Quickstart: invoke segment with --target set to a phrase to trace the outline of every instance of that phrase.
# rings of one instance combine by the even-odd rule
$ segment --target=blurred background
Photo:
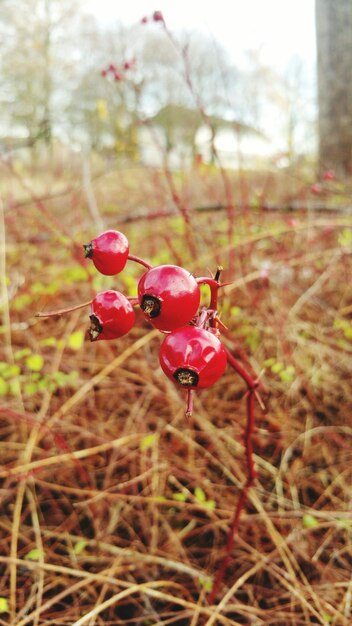
[[[285,168],[304,161],[310,164],[316,161],[319,143],[319,113],[334,89],[341,111],[350,116],[350,82],[346,76],[349,66],[340,60],[350,55],[349,21],[343,18],[349,4],[333,8],[326,2],[317,3],[317,24],[320,49],[321,99],[318,103],[315,7],[313,0],[292,3],[279,1],[235,3],[230,9],[226,2],[203,3],[201,8],[185,2],[160,2],[160,20],[153,18],[154,10],[152,3],[144,1],[123,7],[120,2],[33,0],[24,1],[19,12],[12,1],[2,0],[0,14],[1,40],[1,150],[23,150],[15,154],[28,160],[39,157],[49,145],[56,155],[92,150],[104,158],[131,160],[147,165],[160,165],[161,157],[158,142],[168,151],[173,167],[186,167],[197,152],[206,162],[212,159],[212,141],[225,167],[266,167],[270,164]],[[200,114],[200,103],[204,112],[212,118],[210,129]],[[153,138],[144,125],[148,119],[158,136]],[[325,169],[333,165],[327,155],[322,154]],[[347,95],[336,95],[336,80]],[[172,38],[165,36],[165,26],[172,31]],[[185,79],[185,65],[193,88]],[[335,53],[324,56],[324,49]],[[320,131],[326,133],[324,120]],[[335,119],[335,134],[339,132]]]

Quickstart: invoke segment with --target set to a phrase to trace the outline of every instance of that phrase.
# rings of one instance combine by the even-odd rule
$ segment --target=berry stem
[[[78,304],[73,306],[58,310],[45,312],[37,312],[34,317],[41,318],[45,318],[59,316],[81,309],[92,304],[93,300],[91,300],[84,303]],[[135,306],[139,304],[138,298],[133,296],[126,296],[127,300],[129,300],[132,306]]]
[[[193,389],[189,389],[187,392],[187,405],[185,414],[188,419],[192,417],[193,409]]]
[[[56,316],[60,316],[62,315],[85,307],[91,305],[92,301],[91,299],[90,301],[62,309],[53,311],[43,312],[37,312],[34,317],[43,318],[52,317]]]
[[[199,285],[204,284],[208,285],[209,286],[211,295],[209,308],[215,311],[217,310],[218,302],[218,290],[221,285],[220,286],[218,282],[215,278],[205,277],[201,277],[196,279],[196,280]]]
[[[128,299],[132,306],[136,306],[140,304],[139,303],[138,297],[128,296],[127,295],[127,299]]]
[[[151,269],[152,267],[153,266],[143,259],[131,254],[129,254],[127,258],[130,260],[140,264],[141,265],[148,269]]]
[[[254,482],[257,474],[254,466],[252,436],[255,428],[254,402],[256,395],[256,389],[259,383],[250,376],[233,356],[229,350],[225,348],[229,365],[240,375],[247,384],[248,390],[246,400],[246,409],[247,415],[245,432],[244,437],[247,471],[247,478],[236,505],[230,525],[225,551],[225,555],[215,577],[213,587],[208,599],[209,603],[213,604],[224,578],[225,574],[230,562],[232,553],[239,527],[240,519],[242,511],[247,501],[248,493]]]

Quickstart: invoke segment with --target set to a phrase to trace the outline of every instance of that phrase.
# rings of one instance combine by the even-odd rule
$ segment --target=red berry
[[[153,326],[163,331],[171,331],[184,325],[190,321],[196,314],[200,303],[200,289],[194,277],[187,271],[180,267],[172,265],[162,265],[149,269],[141,278],[138,285],[138,296],[139,302],[147,320],[151,322]]]
[[[134,58],[129,61],[125,61],[123,65],[125,71],[132,69],[135,66],[136,62],[136,60]]]
[[[107,230],[94,239],[88,244],[84,244],[85,254],[85,258],[91,258],[95,266],[99,272],[105,275],[115,275],[121,272],[124,268],[126,264],[129,252],[129,245],[126,236],[121,232],[113,230]]]
[[[323,180],[327,181],[331,181],[335,179],[335,174],[333,170],[325,170],[323,174]]]
[[[322,192],[322,188],[320,184],[318,183],[316,183],[312,185],[311,184],[310,191],[313,193],[318,195]]]
[[[153,12],[153,19],[155,22],[160,21],[160,22],[164,22],[164,18],[162,12],[158,10]]]
[[[135,314],[132,306],[128,299],[121,293],[113,290],[109,290],[97,294],[92,302],[91,309],[92,314],[90,315],[91,325],[89,332],[91,341],[114,339],[122,336],[128,333],[134,324],[135,318]]]
[[[161,346],[159,357],[161,366],[165,374],[173,381],[186,388],[205,388],[214,384],[220,377],[226,368],[227,358],[225,348],[217,337],[207,330],[193,326],[186,326],[177,329],[166,336]]]

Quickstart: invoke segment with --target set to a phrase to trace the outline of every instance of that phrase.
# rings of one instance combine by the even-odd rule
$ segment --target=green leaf
[[[14,353],[14,359],[16,360],[20,360],[27,356],[31,354],[31,352],[30,348],[26,348],[19,350]]]
[[[180,502],[185,502],[187,498],[186,494],[185,494],[181,492],[179,493],[177,493],[173,494],[173,499]]]
[[[87,545],[87,541],[83,540],[79,540],[74,546],[73,551],[76,556],[80,555]]]
[[[351,340],[352,340],[352,326],[349,326],[345,328],[343,332],[346,339]]]
[[[295,375],[295,370],[294,366],[290,365],[283,370],[279,373],[279,376],[283,383],[284,382],[289,383],[293,382]]]
[[[7,598],[3,597],[0,597],[0,613],[9,613],[9,604]]]
[[[21,294],[14,298],[13,303],[13,307],[16,311],[20,312],[26,308],[32,303],[33,299],[31,295],[27,294]]]
[[[7,365],[6,369],[3,369],[2,374],[2,375],[5,379],[14,378],[18,376],[19,376],[20,372],[21,371],[19,366],[17,365]]]
[[[31,354],[26,360],[26,365],[31,371],[35,371],[35,372],[39,371],[43,368],[44,364],[44,360],[42,356],[38,354]]]
[[[210,593],[212,590],[213,586],[213,582],[212,578],[208,577],[199,577],[199,583],[206,593]]]
[[[4,396],[7,394],[8,390],[8,385],[5,380],[1,377],[0,378],[0,397]]]
[[[216,506],[216,504],[215,500],[209,499],[211,500],[206,500],[204,503],[204,507],[210,510],[214,510]]]
[[[206,501],[206,495],[204,491],[199,487],[196,487],[194,493],[194,495],[198,502],[203,503],[207,502]]]
[[[231,316],[236,317],[240,315],[241,313],[241,308],[237,306],[233,306],[232,308],[231,306],[230,312]]]
[[[283,363],[279,362],[275,362],[271,367],[271,371],[278,374],[280,372],[284,369],[284,367]]]
[[[136,295],[136,281],[134,277],[127,274],[125,275],[124,275],[122,279],[126,289],[129,296],[135,297]]]
[[[333,322],[333,328],[340,329],[345,329],[350,324],[345,320],[340,318],[336,318]]]
[[[264,359],[263,366],[266,367],[271,367],[275,364],[276,360],[275,358],[271,357],[265,360]]]
[[[69,268],[65,271],[65,281],[72,283],[77,282],[84,282],[87,280],[88,276],[88,272],[82,267],[78,265],[73,267]]]
[[[348,247],[352,247],[352,229],[345,228],[340,234],[338,238],[338,242],[340,246],[350,248]]]
[[[302,520],[305,528],[313,528],[318,526],[319,524],[318,520],[312,515],[311,514],[308,514],[304,515]]]
[[[34,561],[38,561],[42,558],[44,557],[44,552],[41,550],[37,548],[33,548],[35,549],[30,550],[26,556],[26,559],[29,560]]]
[[[27,396],[31,396],[37,393],[38,389],[38,387],[37,383],[33,381],[34,382],[31,382],[25,383],[24,388],[24,392]]]
[[[13,396],[17,396],[20,394],[21,390],[20,384],[18,379],[13,379],[9,381],[9,391]]]
[[[40,341],[40,345],[44,347],[55,347],[57,344],[57,339],[54,337],[49,337]]]
[[[140,442],[139,447],[142,452],[153,446],[155,442],[157,437],[157,433],[153,433],[145,436]]]
[[[68,347],[73,350],[77,351],[80,350],[84,343],[84,333],[82,330],[78,330],[70,335],[68,339]]]

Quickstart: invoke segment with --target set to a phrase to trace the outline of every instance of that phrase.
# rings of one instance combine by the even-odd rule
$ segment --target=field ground
[[[0,624],[69,626],[133,624],[190,626],[233,625],[303,626],[309,624],[348,626],[352,623],[351,407],[352,321],[352,220],[340,185],[329,182],[316,197],[303,177],[266,174],[223,179],[223,173],[203,166],[185,175],[127,168],[82,181],[76,165],[34,179],[19,163],[10,168],[3,163],[2,203],[0,427],[1,466],[0,567]],[[224,552],[228,527],[246,475],[243,435],[245,424],[245,383],[229,369],[215,386],[196,395],[193,418],[184,418],[185,398],[161,372],[157,353],[162,337],[138,316],[131,334],[116,341],[90,343],[86,338],[89,310],[84,308],[56,318],[36,319],[36,312],[60,309],[89,301],[96,292],[112,287],[134,296],[141,267],[129,262],[122,274],[112,278],[100,276],[90,262],[83,259],[82,246],[104,228],[121,229],[129,238],[131,252],[154,263],[178,263],[200,276],[224,267],[223,280],[230,283],[220,295],[221,318],[229,332],[222,339],[247,369],[262,380],[261,398],[267,410],[256,405],[257,428],[253,440],[258,476],[242,516],[230,565],[214,606],[206,601]],[[325,206],[333,200],[334,210],[313,211],[313,201]],[[160,215],[172,207],[170,216]]]

